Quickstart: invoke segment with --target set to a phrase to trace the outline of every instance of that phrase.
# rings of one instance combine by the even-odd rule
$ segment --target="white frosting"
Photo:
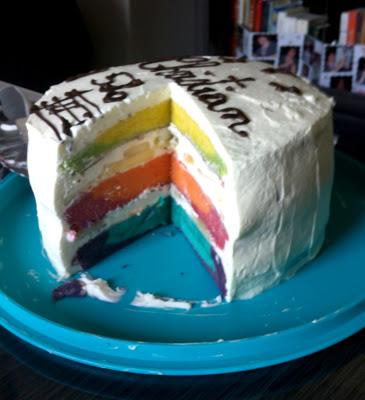
[[[212,300],[205,300],[201,301],[200,306],[200,307],[204,308],[208,308],[217,306],[222,304],[222,297],[223,296],[219,295],[217,297]]]
[[[201,66],[181,71],[190,71],[199,79],[219,82],[208,87],[226,95],[227,102],[215,108],[236,108],[242,110],[251,121],[242,127],[249,137],[242,137],[228,127],[235,120],[222,118],[222,112],[210,111],[205,103],[191,93],[186,86],[181,86],[169,79],[135,65],[117,67],[52,87],[40,101],[51,101],[54,96],[63,97],[64,93],[74,89],[87,91],[84,96],[99,107],[100,113],[92,108],[96,118],[86,118],[85,122],[71,127],[73,138],[62,133],[62,123],[55,115],[43,110],[42,114],[57,128],[63,141],[58,140],[53,130],[36,113],[30,116],[27,125],[29,134],[28,163],[30,181],[35,194],[44,245],[59,275],[64,276],[71,272],[63,255],[67,228],[61,221],[72,177],[65,173],[60,173],[58,166],[72,154],[91,142],[101,133],[129,115],[170,98],[183,107],[208,136],[227,166],[227,173],[220,182],[204,166],[201,157],[194,157],[198,164],[186,167],[203,187],[222,217],[230,237],[222,251],[218,251],[223,263],[226,277],[227,299],[250,297],[290,276],[302,265],[314,257],[321,246],[328,217],[333,171],[332,121],[332,100],[300,78],[280,73],[266,73],[261,70],[270,66],[260,62],[241,63],[237,62],[222,62],[219,57],[206,57]],[[106,82],[111,73],[117,74],[126,72],[143,81],[143,85],[122,89],[128,94],[123,101],[105,103],[102,98],[106,95],[90,82]],[[191,144],[175,131],[177,138],[176,157],[181,158],[185,150],[194,154]],[[255,79],[244,82],[245,88],[240,88],[234,83],[221,83],[230,76]],[[295,86],[302,94],[276,90],[272,82],[289,87]],[[173,60],[152,64],[166,67],[187,65],[188,61],[182,62]],[[131,81],[124,74],[114,77],[113,85],[117,86]],[[84,108],[72,110],[78,118],[83,119]],[[98,168],[85,177],[91,182]],[[72,123],[72,117],[66,113],[61,114]],[[234,91],[226,90],[229,85]]]
[[[134,299],[132,300],[131,305],[138,307],[150,308],[167,309],[177,309],[190,310],[192,306],[191,302],[186,301],[178,300],[171,298],[162,297],[158,297],[153,294],[149,293],[143,293],[138,291]]]
[[[125,288],[118,288],[114,290],[109,286],[108,282],[100,278],[94,279],[88,274],[82,274],[79,280],[82,284],[87,296],[103,301],[108,302],[114,303],[118,302],[125,293]]]

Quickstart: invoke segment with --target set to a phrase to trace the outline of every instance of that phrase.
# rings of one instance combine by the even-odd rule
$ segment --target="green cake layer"
[[[115,125],[98,136],[94,141],[65,161],[61,164],[61,168],[72,173],[79,173],[85,170],[96,162],[106,153],[140,135],[153,130],[168,126],[172,122],[180,131],[184,135],[191,141],[207,162],[216,172],[221,177],[227,174],[227,166],[215,148],[211,140],[206,134],[181,106],[169,99],[158,104],[137,112],[126,119],[120,121]]]
[[[79,264],[82,268],[88,268],[94,265],[115,251],[127,245],[140,237],[144,234],[160,225],[169,224],[171,219],[170,197],[161,197],[157,203],[145,209],[140,213],[112,226],[79,248],[74,258],[73,263]]]
[[[198,254],[201,259],[210,269],[215,270],[215,266],[213,260],[211,256],[211,246],[193,221],[193,220],[189,218],[185,211],[176,201],[172,199],[171,204],[171,208],[172,222],[175,226],[179,227],[193,247]]]
[[[176,226],[181,229],[185,236],[206,266],[214,272],[215,270],[215,265],[211,255],[211,247],[209,243],[197,226],[189,217],[182,207],[173,199],[169,197],[161,197],[157,203],[152,206],[148,207],[140,213],[112,226],[108,229],[100,234],[78,249],[74,262],[81,265],[84,269],[90,267],[115,251],[127,245],[149,231],[161,225],[166,225],[172,223]]]

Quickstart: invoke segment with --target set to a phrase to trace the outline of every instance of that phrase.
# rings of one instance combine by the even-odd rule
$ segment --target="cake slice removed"
[[[29,133],[28,166],[31,185],[35,195],[40,228],[45,249],[59,276],[65,278],[78,271],[89,268],[112,253],[159,226],[172,223],[182,231],[215,281],[225,299],[248,298],[292,275],[317,254],[323,242],[328,215],[333,171],[332,127],[332,101],[300,78],[284,74],[258,62],[244,63],[225,57],[191,57],[159,62],[117,67],[71,79],[51,88],[35,106],[27,124]]]

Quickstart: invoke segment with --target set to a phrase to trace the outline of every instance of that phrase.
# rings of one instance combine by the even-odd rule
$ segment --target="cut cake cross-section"
[[[249,298],[289,277],[317,254],[323,242],[328,215],[333,173],[332,116],[332,101],[304,80],[278,71],[261,62],[243,62],[227,57],[183,57],[161,62],[135,64],[77,76],[51,88],[35,105],[27,123],[29,133],[28,162],[30,182],[35,195],[40,228],[46,252],[60,277],[65,278],[79,270],[88,268],[107,256],[160,225],[172,223],[179,227],[195,250],[227,301],[238,298]]]

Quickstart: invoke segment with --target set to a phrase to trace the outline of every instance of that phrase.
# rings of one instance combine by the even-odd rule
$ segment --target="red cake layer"
[[[131,169],[125,172],[119,173],[101,182],[87,192],[82,194],[66,211],[65,218],[71,229],[77,232],[102,219],[108,212],[124,205],[140,195],[144,190],[165,185],[170,183],[170,176],[171,154],[165,154],[151,160],[143,165]]]
[[[228,237],[227,232],[223,224],[217,211],[209,199],[195,180],[188,172],[184,165],[174,157],[172,157],[171,172],[171,178],[172,182],[183,196],[188,200],[201,221],[202,221],[212,236],[216,244],[219,248],[223,249]]]
[[[123,206],[141,194],[144,190],[155,188],[172,183],[191,205],[219,248],[223,249],[228,237],[227,232],[216,209],[195,180],[188,172],[182,163],[170,154],[164,154],[142,165],[121,173],[118,173],[112,177],[104,180],[74,201],[66,211],[65,218],[71,230],[78,232],[99,221],[109,212]]]

